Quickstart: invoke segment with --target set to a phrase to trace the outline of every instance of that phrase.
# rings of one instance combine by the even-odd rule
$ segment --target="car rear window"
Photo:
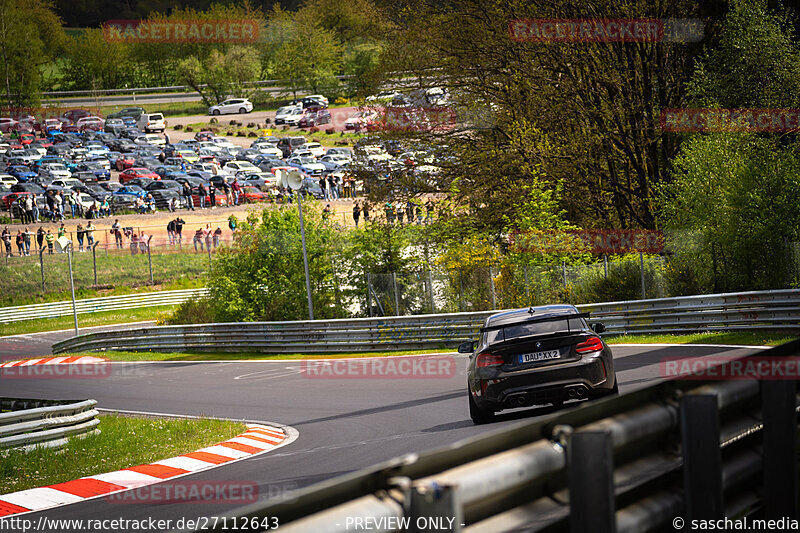
[[[163,120],[163,115],[161,114],[152,114],[154,115],[150,115],[149,119],[154,121],[158,121]]]
[[[493,344],[523,337],[566,331],[578,331],[587,328],[585,321],[581,318],[529,322],[520,324],[516,324],[501,328],[484,332],[486,344]]]

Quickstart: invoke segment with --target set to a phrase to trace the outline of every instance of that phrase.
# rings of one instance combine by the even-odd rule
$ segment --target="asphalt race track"
[[[502,415],[497,423],[476,428],[468,418],[465,391],[465,357],[456,355],[453,376],[421,379],[323,379],[307,377],[300,361],[238,362],[166,362],[119,365],[122,370],[102,379],[32,379],[0,380],[2,396],[61,399],[97,399],[101,408],[160,413],[210,416],[287,424],[299,432],[298,440],[274,452],[183,478],[193,480],[256,481],[260,495],[284,496],[288,491],[409,453],[422,451],[503,427],[523,418],[549,413],[549,408]],[[741,355],[754,352],[751,348],[704,346],[644,346],[622,345],[612,346],[622,393],[660,380],[659,362],[666,357],[701,357],[714,354]],[[211,516],[231,510],[235,506],[222,504],[167,504],[153,505],[112,503],[101,498],[25,515],[34,520],[43,515],[52,518],[133,519]],[[49,354],[50,342],[70,336],[71,332],[0,338],[0,359],[6,360]]]

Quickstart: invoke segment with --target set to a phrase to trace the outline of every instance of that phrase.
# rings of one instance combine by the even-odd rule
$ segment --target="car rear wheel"
[[[243,106],[243,108],[240,108],[239,111],[240,114],[244,114],[248,112],[246,110]]]
[[[479,408],[472,397],[472,393],[468,390],[469,411],[470,417],[475,425],[480,425],[490,423],[495,421],[496,417],[494,411],[485,411]]]

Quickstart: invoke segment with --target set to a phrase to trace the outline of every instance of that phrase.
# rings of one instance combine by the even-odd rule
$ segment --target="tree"
[[[238,227],[233,248],[220,250],[208,279],[209,303],[215,321],[247,321],[302,320],[308,317],[303,260],[298,212],[292,204],[279,209],[265,209],[260,213],[253,213]],[[304,205],[304,218],[313,303],[316,318],[331,318],[343,316],[343,309],[335,304],[335,296],[332,259],[337,256],[338,243],[336,231],[322,219],[320,207],[307,201]]]
[[[8,106],[19,108],[38,104],[43,76],[43,68],[64,52],[66,38],[61,26],[61,21],[52,10],[51,4],[46,0],[0,0],[0,76],[3,84],[2,91]]]
[[[260,64],[258,52],[251,47],[238,46],[230,48],[225,54],[213,49],[208,56],[202,59],[195,56],[190,56],[180,61],[177,69],[180,79],[200,94],[205,104],[209,106],[219,103],[230,96],[241,97],[247,97],[256,90],[252,87],[247,87],[245,82],[254,81],[260,72]]]
[[[106,39],[101,30],[87,29],[77,37],[70,39],[64,71],[64,83],[72,90],[77,90],[98,88],[103,89],[112,89],[119,88],[131,81],[132,66],[129,60],[130,48],[126,43]]]

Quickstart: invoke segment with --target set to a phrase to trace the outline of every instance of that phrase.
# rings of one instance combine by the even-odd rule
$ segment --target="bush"
[[[636,300],[641,298],[641,274],[639,258],[638,254],[632,254],[615,261],[609,261],[608,268],[608,276],[606,280],[602,265],[583,267],[578,280],[572,283],[570,299],[573,303],[592,303],[613,301]],[[646,257],[644,262],[645,270],[644,274],[647,299],[663,296],[664,290],[664,274],[662,265],[657,258]]]
[[[170,316],[163,318],[164,322],[171,325],[182,324],[191,324],[210,323],[214,322],[214,317],[212,305],[207,299],[191,299],[179,305]]]

